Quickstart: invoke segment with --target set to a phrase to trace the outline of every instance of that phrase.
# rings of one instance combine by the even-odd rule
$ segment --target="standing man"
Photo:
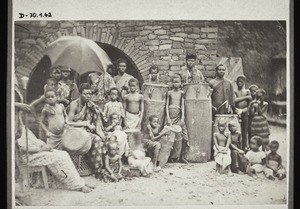
[[[104,104],[109,101],[108,96],[109,92],[111,88],[116,87],[115,83],[113,79],[110,74],[106,72],[102,73],[102,74],[98,72],[93,72],[95,73],[90,73],[88,77],[89,77],[89,81],[91,85],[92,95],[90,100],[100,107],[102,109],[104,108]]]
[[[200,66],[195,66],[196,56],[194,53],[189,52],[186,56],[186,66],[183,66],[180,72],[178,73],[180,74],[182,79],[182,83],[201,83],[205,82],[205,79],[200,70],[201,69]]]
[[[241,75],[237,77],[237,86],[238,88],[236,92],[235,93],[235,97],[236,95],[235,101],[236,111],[239,116],[241,119],[241,125],[242,143],[242,149],[249,148],[248,133],[248,107],[252,99],[249,89],[245,89],[245,85],[246,77],[242,75]]]
[[[128,83],[130,79],[134,78],[134,77],[126,73],[127,65],[127,61],[121,58],[120,57],[117,61],[117,63],[118,75],[113,78],[117,88],[118,88],[119,92],[121,92],[122,97],[122,99],[124,95],[128,93]]]
[[[212,93],[211,97],[212,101],[212,105],[215,113],[220,114],[230,114],[234,112],[235,108],[235,95],[234,91],[233,86],[230,80],[224,78],[226,68],[223,64],[219,64],[216,68],[216,78],[212,79],[209,83],[209,85],[212,89]]]

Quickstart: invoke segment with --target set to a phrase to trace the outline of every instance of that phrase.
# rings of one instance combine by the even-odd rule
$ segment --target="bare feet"
[[[181,162],[185,164],[189,164],[187,160],[185,158],[181,158],[179,162]]]
[[[271,175],[270,174],[267,178],[271,180],[275,180],[275,177]]]
[[[159,172],[161,169],[160,165],[159,167],[158,165],[155,169],[154,167],[154,172]]]
[[[79,191],[83,192],[84,193],[88,193],[92,191],[92,189],[86,186],[83,186]]]
[[[96,187],[97,186],[93,186],[86,183],[85,186],[90,187],[88,188],[95,189]]]

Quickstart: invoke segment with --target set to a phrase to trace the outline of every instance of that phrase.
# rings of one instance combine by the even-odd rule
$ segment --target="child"
[[[149,83],[159,83],[159,70],[157,66],[153,65],[149,68]]]
[[[116,138],[116,141],[118,145],[118,154],[122,157],[122,161],[125,162],[126,162],[126,158],[128,157],[129,151],[129,147],[127,139],[127,134],[124,132],[119,124],[119,115],[116,113],[112,113],[110,116],[110,125],[107,127],[106,127],[105,131],[111,131]]]
[[[237,131],[236,122],[234,121],[230,121],[228,125],[228,128],[230,132],[231,142],[230,146],[231,150],[231,159],[232,161],[230,166],[233,173],[236,173],[241,174],[241,171],[245,172],[247,167],[247,160],[244,155],[245,153],[242,149],[242,137],[241,133]]]
[[[128,159],[129,166],[133,168],[138,168],[142,174],[144,176],[148,176],[153,173],[153,163],[151,162],[151,158],[147,157],[146,158],[146,154],[143,143],[142,142],[142,136],[141,132],[134,132],[132,135],[134,142],[133,147],[131,147]]]
[[[109,116],[113,113],[117,114],[120,119],[118,123],[119,124],[121,125],[124,119],[125,115],[123,106],[121,102],[118,102],[118,98],[119,94],[118,89],[115,87],[114,87],[110,89],[110,101],[108,102],[104,105],[103,118],[105,122],[108,122]]]
[[[249,148],[248,135],[248,108],[249,104],[252,99],[250,92],[248,89],[245,89],[245,85],[246,77],[242,75],[241,75],[237,77],[237,84],[238,88],[236,92],[235,90],[235,105],[236,109],[235,109],[241,120],[242,143],[242,147],[243,149],[247,148],[248,149]]]
[[[123,177],[121,173],[122,169],[122,164],[121,157],[122,156],[118,155],[118,148],[117,143],[111,142],[109,143],[108,144],[108,152],[105,157],[105,170],[103,170],[103,174],[102,172],[104,182],[117,182],[122,179],[123,179]]]
[[[265,172],[268,173],[266,172],[270,173],[270,178],[274,177],[273,175],[274,173],[276,178],[277,176],[280,181],[286,177],[286,171],[282,164],[282,159],[280,155],[276,153],[279,147],[279,145],[278,141],[274,141],[276,140],[272,141],[271,140],[269,147],[271,152],[267,155],[266,160],[266,168]]]
[[[54,149],[62,149],[61,143],[61,139],[62,135],[63,134],[67,124],[77,126],[86,126],[92,129],[93,128],[90,124],[82,122],[72,123],[68,122],[67,117],[64,106],[63,105],[58,103],[57,94],[56,90],[50,89],[46,89],[45,96],[46,104],[44,107],[42,111],[41,120],[41,125],[45,132],[46,132],[47,140],[47,144],[48,144]]]
[[[266,177],[270,179],[274,179],[274,178],[271,172],[267,171],[270,169],[266,169],[266,156],[265,152],[259,150],[259,147],[262,146],[262,138],[258,136],[253,136],[250,140],[250,151],[247,152],[245,156],[249,161],[250,167],[250,168],[247,173],[251,176],[252,175],[254,175],[254,178],[257,178],[257,173],[259,173],[263,172],[266,176]]]
[[[266,114],[268,106],[268,103],[264,101],[265,96],[266,92],[262,89],[258,89],[256,93],[256,99],[250,103],[249,107],[249,111],[252,119],[251,120],[251,136],[260,136],[262,139],[262,150],[264,151],[268,151],[269,137],[270,133],[268,124],[267,119],[265,114]]]
[[[124,96],[124,100],[125,118],[125,125],[130,129],[141,129],[141,122],[143,117],[144,109],[144,100],[143,95],[139,94],[138,89],[138,80],[134,78],[131,78],[128,83],[129,85],[130,93]]]
[[[160,141],[161,137],[162,137],[168,133],[164,130],[161,132],[159,132],[160,128],[160,126],[158,122],[159,120],[157,116],[153,115],[152,115],[150,116],[149,117],[149,123],[147,126],[148,133],[150,138],[152,142],[160,143]],[[156,171],[161,169],[162,168],[158,167],[157,166],[158,157],[160,149],[154,149],[154,151],[152,161],[154,165],[154,170]],[[156,147],[161,147],[159,146],[158,146]]]
[[[253,101],[254,100],[256,99],[256,93],[258,89],[259,89],[257,85],[253,84],[254,85],[249,86],[249,90]]]
[[[218,122],[218,128],[219,132],[213,134],[214,144],[214,148],[213,146],[214,151],[214,155],[216,163],[216,172],[220,174],[223,174],[225,169],[228,168],[228,175],[231,176],[233,175],[230,168],[231,160],[231,153],[229,147],[231,143],[230,135],[229,133],[225,133],[225,128],[226,130],[227,123],[224,119],[220,119]]]
[[[166,109],[166,113],[167,125],[177,125],[181,126],[182,130],[182,132],[178,134],[176,134],[176,138],[175,140],[174,147],[178,147],[178,149],[174,149],[172,150],[170,158],[173,159],[179,159],[179,161],[188,164],[188,162],[185,158],[189,147],[187,130],[186,125],[184,121],[184,114],[185,109],[184,104],[184,92],[180,89],[181,83],[181,79],[180,75],[176,74],[172,79],[172,86],[173,86],[172,90],[171,90],[167,92]]]

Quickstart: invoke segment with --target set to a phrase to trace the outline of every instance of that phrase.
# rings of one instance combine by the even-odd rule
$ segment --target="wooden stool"
[[[70,154],[70,156],[80,176],[88,176],[92,174],[92,170],[91,169],[88,165],[87,163],[84,155],[78,155]]]
[[[30,182],[27,182],[27,169],[26,165],[23,165],[19,167],[20,172],[21,172],[23,177],[22,180],[21,184],[22,188],[22,191],[28,191],[31,183],[31,179],[30,177],[33,173],[40,172],[42,173],[42,176],[44,187],[47,191],[49,188],[47,173],[46,168],[45,166],[35,166],[29,167],[29,178],[28,178]]]

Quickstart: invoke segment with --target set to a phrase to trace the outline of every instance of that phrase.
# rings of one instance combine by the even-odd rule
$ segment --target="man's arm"
[[[167,123],[170,124],[171,122],[169,114],[169,91],[167,92],[166,107],[166,115]]]
[[[144,112],[144,99],[143,95],[140,95],[140,122],[141,124]]]
[[[181,97],[181,120],[183,123],[185,119],[184,114],[185,116],[185,110],[184,97],[184,93],[182,90]]]

